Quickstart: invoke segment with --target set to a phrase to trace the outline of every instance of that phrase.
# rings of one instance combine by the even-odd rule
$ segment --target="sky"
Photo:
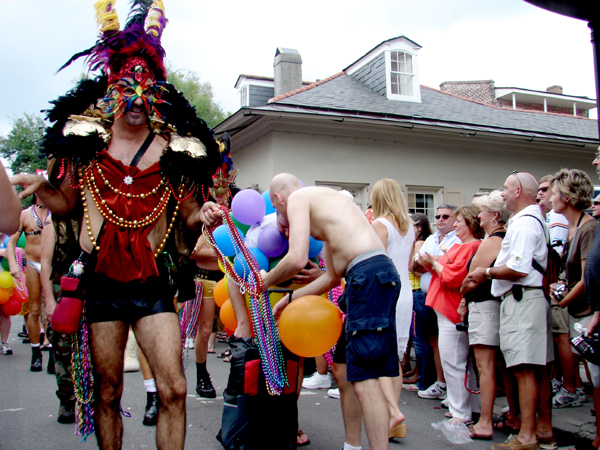
[[[421,85],[437,88],[443,81],[494,80],[496,87],[517,87],[542,91],[553,85],[562,85],[564,94],[596,98],[592,48],[588,23],[546,11],[520,0],[373,0],[369,2],[354,0],[325,0],[316,4],[262,0],[252,2],[236,0],[206,2],[195,0],[164,0],[168,25],[164,32],[162,42],[167,54],[167,60],[175,70],[191,70],[213,85],[214,99],[227,112],[235,112],[239,107],[239,99],[234,86],[240,73],[273,77],[273,61],[277,47],[297,48],[303,59],[303,81],[314,81],[336,74],[384,40],[403,35],[422,46],[419,55]],[[26,113],[40,114],[50,101],[65,93],[85,69],[80,61],[59,73],[55,71],[74,54],[93,45],[97,36],[93,0],[2,0],[3,25],[0,29],[0,136],[9,133],[13,119]],[[116,3],[122,27],[129,11],[129,1],[121,0]]]

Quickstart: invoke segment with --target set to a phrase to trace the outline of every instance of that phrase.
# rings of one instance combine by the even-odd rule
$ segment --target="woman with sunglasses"
[[[469,427],[470,437],[474,439],[490,439],[493,433],[493,409],[496,393],[496,382],[495,363],[500,344],[499,340],[500,298],[491,295],[491,279],[475,287],[464,282],[460,292],[464,297],[460,302],[458,310],[460,317],[464,320],[468,311],[468,331],[469,345],[473,347],[477,368],[479,372],[481,411],[480,420],[474,425]],[[469,261],[467,265],[470,273],[479,267],[487,268],[492,267],[499,253],[505,233],[505,226],[510,216],[510,212],[504,207],[504,201],[501,196],[501,192],[497,190],[482,198],[479,203],[481,211],[478,215],[481,227],[485,230],[487,235],[477,251]],[[518,427],[513,417],[509,416],[506,420],[517,429]],[[515,411],[515,407],[510,410]]]
[[[462,298],[460,291],[463,281],[468,272],[467,263],[477,250],[485,233],[481,227],[478,218],[479,208],[472,205],[459,207],[454,214],[455,220],[454,227],[457,237],[461,239],[462,244],[455,244],[437,262],[433,255],[426,253],[421,258],[426,268],[433,268],[433,275],[427,296],[426,305],[432,307],[435,311],[438,319],[439,335],[439,352],[447,387],[447,394],[448,404],[453,421],[462,422],[470,422],[472,418],[472,411],[477,402],[477,398],[466,389],[464,384],[469,348],[468,336],[466,332],[457,330],[456,325],[460,320],[457,309]]]

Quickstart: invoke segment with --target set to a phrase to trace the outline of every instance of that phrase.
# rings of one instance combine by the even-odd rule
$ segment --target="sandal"
[[[514,428],[507,423],[507,417],[504,415],[494,415],[492,419],[492,425],[494,429],[505,433],[510,434],[518,435],[519,429]]]
[[[301,429],[298,429],[297,436],[297,446],[303,446],[308,445],[310,444],[310,440],[306,434],[304,433],[303,433]]]
[[[223,358],[223,362],[230,363],[231,363],[232,357],[233,356],[229,355]]]
[[[475,430],[473,425],[472,425],[468,427],[469,433],[470,438],[476,440],[491,440],[493,434],[487,435],[478,434]]]
[[[218,355],[217,354],[217,358],[226,359],[224,358],[231,357],[231,353],[230,349],[227,349],[227,350],[223,352]]]
[[[418,381],[418,376],[414,377],[414,375],[403,380],[403,384],[416,384]]]

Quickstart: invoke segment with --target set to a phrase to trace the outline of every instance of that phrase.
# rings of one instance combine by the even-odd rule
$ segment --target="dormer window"
[[[240,107],[243,107],[248,106],[248,86],[246,85],[244,86],[242,86],[240,90]]]
[[[399,51],[392,51],[390,54],[391,63],[390,80],[391,93],[394,94],[413,96],[413,79],[414,75],[413,72],[412,55]]]

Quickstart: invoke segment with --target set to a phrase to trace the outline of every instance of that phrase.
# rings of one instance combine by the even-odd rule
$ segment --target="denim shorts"
[[[346,348],[347,376],[348,381],[353,382],[382,377],[394,377],[399,375],[399,365],[397,349],[395,316],[396,304],[400,291],[400,278],[392,261],[387,255],[376,255],[355,264],[346,275],[346,286],[342,301],[347,310],[347,314],[345,327],[347,344]]]

